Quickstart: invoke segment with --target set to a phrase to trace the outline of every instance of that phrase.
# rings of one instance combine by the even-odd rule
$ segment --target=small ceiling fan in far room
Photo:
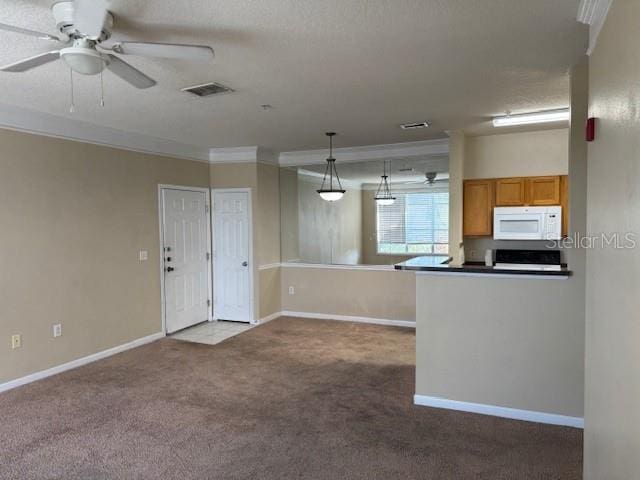
[[[55,3],[52,7],[52,12],[60,36],[52,35],[28,29],[0,23],[0,30],[36,37],[56,44],[56,49],[1,67],[0,71],[9,72],[22,72],[61,59],[75,72],[84,75],[96,75],[107,69],[136,88],[148,88],[157,84],[154,80],[114,54],[129,55],[197,61],[211,61],[214,57],[214,51],[210,46],[125,41],[114,43],[108,46],[102,43],[110,39],[115,17],[107,10],[108,2],[104,0],[76,0]]]
[[[448,183],[448,178],[437,178],[439,173],[435,172],[425,172],[425,180],[412,181],[404,182],[404,184],[410,184],[419,185],[423,184],[429,186],[434,186],[439,183]]]

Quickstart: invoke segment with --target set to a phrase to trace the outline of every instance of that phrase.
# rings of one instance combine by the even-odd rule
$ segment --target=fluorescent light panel
[[[545,123],[569,120],[569,108],[553,110],[503,116],[493,118],[493,126],[497,127]]]

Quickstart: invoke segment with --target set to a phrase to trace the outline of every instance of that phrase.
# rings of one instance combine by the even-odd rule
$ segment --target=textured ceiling
[[[338,131],[337,147],[414,141],[444,136],[444,130],[464,128],[474,133],[487,133],[486,120],[497,113],[564,107],[568,102],[568,69],[587,49],[587,29],[575,21],[579,0],[195,0],[178,2],[161,0],[111,0],[111,9],[115,16],[114,39],[209,44],[216,50],[216,62],[206,66],[181,61],[128,57],[131,63],[159,81],[155,88],[136,90],[110,73],[105,72],[106,107],[99,107],[99,77],[76,77],[76,113],[69,113],[69,71],[61,61],[22,74],[0,73],[0,102],[203,147],[263,146],[285,151],[325,147],[325,130]],[[48,0],[0,0],[0,18],[4,23],[55,33]],[[48,50],[49,42],[0,31],[0,63],[7,63]],[[182,87],[208,81],[219,81],[235,89],[236,93],[203,100],[177,91]],[[408,132],[398,129],[399,123],[426,120],[432,123],[431,129]],[[260,104],[273,104],[273,110],[262,111]]]

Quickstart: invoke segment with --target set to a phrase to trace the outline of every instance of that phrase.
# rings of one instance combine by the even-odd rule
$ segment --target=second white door
[[[252,266],[250,262],[250,238],[249,234],[250,216],[250,200],[249,193],[245,191],[214,191],[213,196],[214,282],[214,315],[217,319],[247,322],[251,322],[251,298]]]

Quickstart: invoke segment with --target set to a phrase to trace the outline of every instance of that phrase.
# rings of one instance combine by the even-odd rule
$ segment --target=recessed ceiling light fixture
[[[384,161],[383,168],[383,174],[376,193],[374,199],[375,197],[375,202],[379,205],[392,205],[396,199],[391,193],[388,181],[387,168],[386,170],[387,161]]]
[[[569,108],[560,109],[543,111],[518,114],[513,115],[509,114],[493,118],[493,127],[499,127],[521,125],[565,121],[569,119]]]
[[[400,126],[401,129],[406,130],[418,129],[427,128],[429,127],[429,123],[425,121],[421,122],[418,122],[402,124]]]
[[[327,164],[321,187],[317,192],[321,198],[329,202],[333,202],[341,199],[346,191],[342,188],[338,174],[335,165],[335,158],[333,158],[332,149],[332,138],[337,134],[333,132],[327,132],[325,135],[329,137],[330,145],[330,154],[328,159],[327,157]],[[334,181],[334,174],[335,176],[335,184]]]

